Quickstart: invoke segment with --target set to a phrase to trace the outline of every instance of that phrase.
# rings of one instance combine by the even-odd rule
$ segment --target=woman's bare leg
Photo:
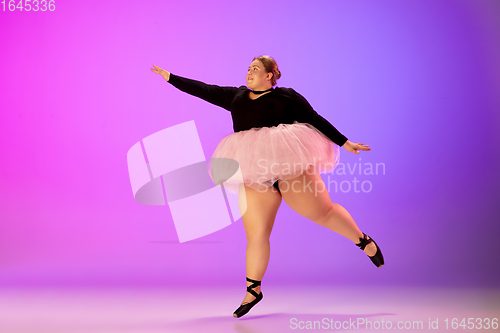
[[[316,169],[312,167],[299,176],[289,180],[279,180],[279,185],[282,196],[286,203],[299,214],[315,222],[320,225],[330,229],[349,239],[355,243],[359,243],[359,238],[364,236],[352,217],[346,209],[339,204],[332,202],[325,185],[320,175]],[[365,247],[364,251],[367,255],[371,256],[375,255],[377,249],[375,244],[372,242]]]
[[[246,231],[247,242],[246,257],[246,273],[248,278],[261,281],[268,266],[270,254],[270,244],[269,239],[277,212],[281,202],[281,195],[273,186],[266,191],[258,191],[245,185],[246,208],[242,217],[244,227]],[[255,297],[251,294],[247,292],[245,297],[242,303],[254,301]],[[260,292],[260,285],[252,289],[258,294]],[[248,286],[251,282],[246,281]]]

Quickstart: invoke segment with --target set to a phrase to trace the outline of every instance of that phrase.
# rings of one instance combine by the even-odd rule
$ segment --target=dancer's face
[[[247,88],[258,91],[266,90],[272,87],[271,79],[272,77],[272,73],[267,73],[262,62],[256,59],[250,65],[246,76],[247,82]]]

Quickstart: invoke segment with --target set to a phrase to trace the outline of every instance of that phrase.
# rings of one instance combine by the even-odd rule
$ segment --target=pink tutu
[[[210,161],[209,172],[211,178],[215,185],[222,184],[234,193],[238,192],[239,184],[243,183],[255,189],[260,190],[270,187],[279,179],[285,180],[297,177],[313,164],[320,173],[331,173],[339,163],[340,148],[321,132],[312,125],[307,123],[295,123],[293,124],[280,124],[276,126],[254,128],[229,134],[220,141]]]

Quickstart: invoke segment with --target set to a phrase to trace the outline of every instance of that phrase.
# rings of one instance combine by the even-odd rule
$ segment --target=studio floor
[[[142,289],[124,288],[0,288],[0,333],[20,333],[137,332],[194,332],[198,333],[225,332],[242,332],[246,333],[316,331],[371,332],[393,332],[398,330],[406,332],[499,332],[498,321],[500,317],[500,289],[468,289],[452,288],[351,286],[347,287],[295,286],[266,286],[261,289],[265,297],[248,314],[240,318],[233,318],[232,313],[243,300],[246,291],[233,288],[221,288],[208,286],[204,288],[146,288]]]

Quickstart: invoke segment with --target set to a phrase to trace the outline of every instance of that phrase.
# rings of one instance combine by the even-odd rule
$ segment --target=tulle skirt
[[[296,123],[292,124],[281,124],[270,127],[258,127],[243,131],[232,133],[221,139],[210,160],[209,169],[210,176],[215,185],[221,185],[236,194],[242,183],[257,190],[265,190],[273,185],[278,179],[287,180],[297,177],[312,165],[321,173],[331,173],[339,163],[340,147],[312,125],[307,123]]]

